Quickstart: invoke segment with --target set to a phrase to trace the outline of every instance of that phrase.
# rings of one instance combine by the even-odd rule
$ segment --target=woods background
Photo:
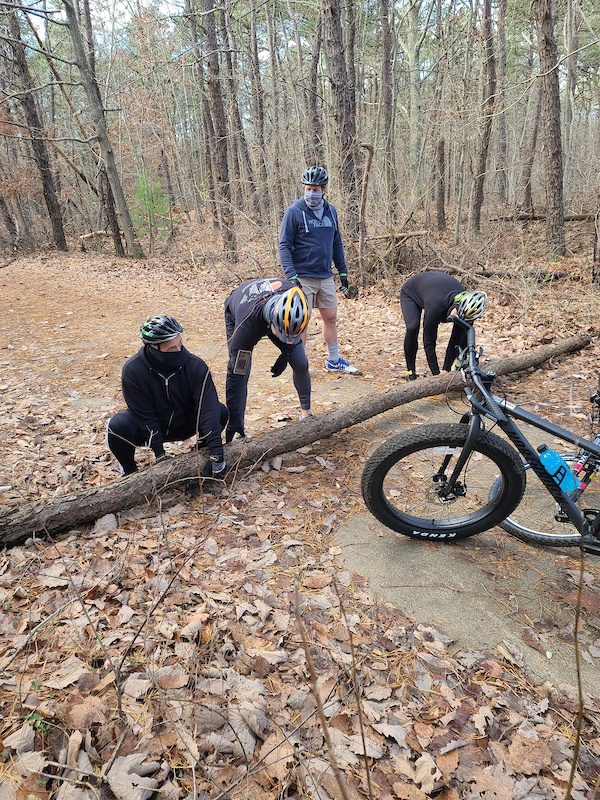
[[[593,215],[597,207],[600,158],[600,11],[592,0],[532,0],[531,5],[515,0],[402,0],[297,2],[293,0],[145,2],[114,4],[44,0],[35,4],[1,3],[0,26],[0,240],[5,253],[51,245],[61,249],[110,235],[117,255],[141,256],[159,250],[183,216],[200,226],[213,226],[229,262],[236,263],[248,226],[261,233],[276,265],[277,230],[284,209],[299,192],[298,178],[305,164],[325,164],[331,173],[329,195],[338,208],[353,260],[359,259],[366,237],[388,236],[413,220],[449,232],[457,245],[481,231],[490,215],[544,215],[548,254],[565,254],[564,214]],[[363,281],[369,277],[369,262],[361,263]]]

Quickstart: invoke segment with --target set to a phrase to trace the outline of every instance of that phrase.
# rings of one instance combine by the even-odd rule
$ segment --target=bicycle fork
[[[463,496],[466,491],[464,484],[459,479],[463,469],[470,457],[474,449],[474,445],[477,441],[481,430],[481,421],[479,415],[472,415],[469,420],[469,429],[466,441],[462,448],[450,477],[440,490],[439,495],[441,499],[450,499],[453,497]],[[440,481],[444,479],[446,470],[453,455],[447,454],[444,459],[440,468],[434,478]]]

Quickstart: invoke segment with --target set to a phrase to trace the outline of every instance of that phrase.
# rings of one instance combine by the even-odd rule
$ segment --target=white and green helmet
[[[175,318],[167,315],[158,315],[150,318],[143,323],[140,328],[140,334],[143,342],[151,347],[158,348],[160,344],[172,340],[182,333],[184,329]]]

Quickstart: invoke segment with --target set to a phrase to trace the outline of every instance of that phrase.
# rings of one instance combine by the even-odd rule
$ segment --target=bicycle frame
[[[454,490],[459,474],[472,452],[471,444],[477,440],[484,428],[483,418],[491,419],[497,424],[540,480],[549,493],[582,536],[582,543],[585,549],[600,554],[600,541],[598,534],[600,527],[600,513],[590,520],[574,502],[575,493],[565,493],[544,468],[537,451],[513,421],[513,417],[566,442],[583,449],[600,459],[600,444],[581,437],[493,394],[490,389],[497,375],[492,372],[482,372],[478,363],[481,352],[476,353],[475,329],[471,324],[457,317],[451,317],[450,321],[463,327],[467,333],[467,344],[459,358],[464,379],[472,382],[474,389],[468,386],[464,389],[472,409],[466,416],[469,426],[469,435],[448,483],[448,495]]]

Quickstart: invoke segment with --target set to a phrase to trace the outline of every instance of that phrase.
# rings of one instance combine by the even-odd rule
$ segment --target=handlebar
[[[476,333],[473,325],[457,315],[450,315],[447,320],[458,325],[466,331],[467,337],[466,347],[460,352],[458,358],[464,378],[471,380],[477,391],[479,398],[470,396],[470,401],[481,410],[486,409],[497,419],[503,419],[505,415],[502,409],[494,399],[491,393],[491,387],[496,377],[496,373],[483,371],[479,365],[479,359],[483,350],[477,351],[476,342]]]
[[[461,370],[468,373],[473,377],[481,372],[478,365],[479,356],[476,353],[476,336],[474,326],[456,314],[448,316],[447,321],[460,326],[466,331],[467,337],[467,343],[465,349],[460,352],[458,358],[461,366]]]

